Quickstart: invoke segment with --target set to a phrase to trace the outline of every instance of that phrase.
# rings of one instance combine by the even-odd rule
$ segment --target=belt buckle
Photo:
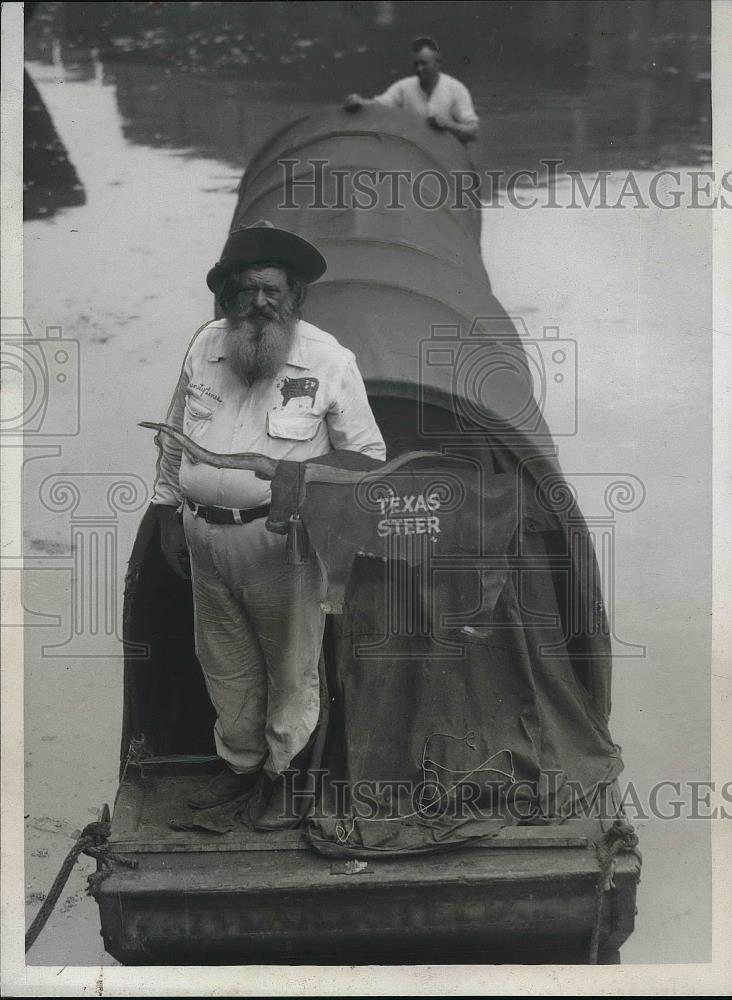
[[[233,523],[240,525],[243,524],[242,516],[241,514],[241,510],[237,509],[232,509],[231,513],[233,518]]]

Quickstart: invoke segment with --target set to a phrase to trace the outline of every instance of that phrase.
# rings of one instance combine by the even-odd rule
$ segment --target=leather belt
[[[202,505],[186,498],[185,503],[195,516],[200,517],[212,524],[245,524],[267,516],[270,511],[270,505],[264,505],[249,509],[235,509],[213,506]]]

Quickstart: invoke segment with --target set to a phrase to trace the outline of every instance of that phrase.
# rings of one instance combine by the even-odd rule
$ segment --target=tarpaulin
[[[493,834],[509,824],[559,822],[578,813],[593,796],[616,778],[623,766],[605,720],[571,662],[566,613],[555,590],[566,558],[554,556],[546,540],[564,536],[567,527],[558,516],[540,523],[520,498],[515,474],[490,475],[481,484],[472,466],[446,461],[427,468],[367,479],[359,486],[361,500],[343,501],[343,487],[313,484],[302,513],[317,552],[356,547],[365,554],[354,558],[343,615],[333,617],[327,661],[331,702],[328,739],[317,777],[315,806],[307,828],[312,845],[327,854],[397,853],[441,849]]]

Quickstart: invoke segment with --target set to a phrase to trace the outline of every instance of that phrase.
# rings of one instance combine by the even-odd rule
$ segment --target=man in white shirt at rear
[[[440,70],[440,51],[436,42],[428,37],[419,37],[412,44],[414,75],[398,80],[383,93],[371,99],[367,99],[357,94],[348,95],[344,103],[344,108],[349,111],[357,111],[366,106],[376,104],[403,109],[423,118],[436,130],[449,132],[465,144],[475,140],[478,134],[479,120],[474,108],[469,91],[461,82]]]

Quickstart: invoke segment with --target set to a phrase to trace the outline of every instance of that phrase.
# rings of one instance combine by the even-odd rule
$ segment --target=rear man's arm
[[[351,94],[345,100],[343,105],[345,110],[356,111],[363,107],[369,106],[375,104],[385,106],[398,108],[403,107],[403,101],[401,87],[401,81],[397,81],[383,92],[383,93],[372,98],[365,98],[358,94]]]

